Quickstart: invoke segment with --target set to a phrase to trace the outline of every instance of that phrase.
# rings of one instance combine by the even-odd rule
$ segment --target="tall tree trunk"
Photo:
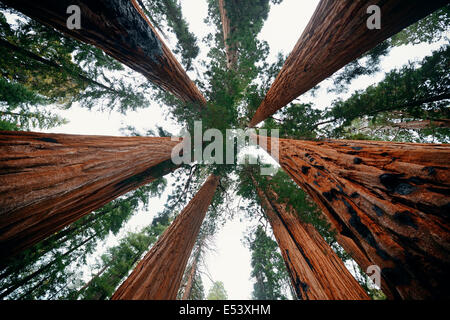
[[[350,230],[348,228],[343,222],[335,219],[332,219],[330,215],[324,214],[323,216],[330,225],[332,230],[336,232],[335,236],[338,243],[364,271],[367,272],[368,267],[375,264],[360,245],[358,241],[355,241]],[[389,285],[383,275],[381,275],[380,284],[381,288],[387,299],[392,300],[401,298],[395,289]],[[313,193],[308,193],[317,205],[321,208],[322,212],[327,212],[327,207],[321,202],[320,197]]]
[[[415,299],[449,297],[450,278],[447,272],[450,268],[449,197],[450,185],[450,145],[338,140],[308,141],[278,139],[273,143],[279,147],[279,161],[284,170],[292,177],[295,182],[315,200],[342,236],[351,238],[357,248],[367,256],[372,264],[380,266],[382,275],[393,292],[404,299]],[[269,137],[269,149],[272,144]]]
[[[108,269],[109,265],[106,265],[98,272],[84,285],[78,290],[74,299],[77,299],[83,291],[91,285],[92,281],[93,281],[99,277],[101,275]]]
[[[336,1],[332,0],[322,0],[319,4],[310,21],[258,109],[250,123],[250,127],[255,126],[299,96],[312,88],[335,72],[399,31],[429,14],[447,3],[445,0],[438,0],[429,2],[421,0],[361,0],[357,1],[349,0]],[[368,6],[377,5],[381,8],[381,29],[370,30],[367,26],[367,20],[370,16],[367,12]]]
[[[181,300],[189,300],[190,298],[191,293],[197,269],[197,265],[199,257],[198,253],[194,258],[189,273],[185,288]]]
[[[412,129],[417,130],[434,127],[445,128],[450,128],[450,119],[441,119],[437,120],[425,120],[411,121],[396,123],[392,126],[404,129]]]
[[[224,41],[225,50],[227,61],[227,69],[230,70],[235,69],[237,62],[238,57],[237,52],[237,46],[235,43],[231,43],[232,30],[231,22],[226,9],[225,4],[225,0],[219,0],[218,3],[221,18],[223,35]]]
[[[0,132],[0,260],[17,253],[46,238],[87,214],[101,207],[119,196],[146,184],[176,168],[171,159],[171,151],[178,142],[170,138],[150,137],[119,137],[48,134],[28,132]]]
[[[79,40],[96,46],[114,58],[136,71],[142,74],[151,81],[162,88],[171,92],[184,101],[206,105],[205,99],[199,90],[189,78],[184,69],[158,35],[152,25],[135,0],[61,0],[57,1],[47,0],[36,1],[30,0],[2,0],[5,4],[43,23]],[[72,5],[77,5],[81,10],[81,29],[69,29],[66,24],[70,15],[65,12]]]
[[[369,299],[367,294],[350,273],[342,261],[333,251],[323,238],[312,225],[303,222],[299,219],[298,214],[294,209],[278,202],[279,196],[269,187],[264,190],[258,186],[256,179],[252,178],[263,208],[271,225],[284,259],[298,298],[304,300],[356,300]]]
[[[113,300],[133,300],[137,299],[152,300],[175,300],[186,265],[197,237],[201,225],[219,183],[219,178],[213,175],[211,175],[190,202],[181,212],[170,226],[159,239],[138,265],[128,278],[118,289],[111,298]]]

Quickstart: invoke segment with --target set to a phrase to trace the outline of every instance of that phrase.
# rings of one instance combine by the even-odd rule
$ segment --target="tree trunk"
[[[48,134],[28,132],[0,132],[0,260],[17,253],[46,238],[87,214],[101,207],[119,196],[146,184],[177,168],[171,161],[171,150],[178,143],[170,138],[150,137],[119,137]]]
[[[231,43],[231,37],[232,31],[231,22],[227,14],[225,6],[225,0],[219,0],[218,2],[221,19],[225,50],[227,61],[227,69],[230,70],[235,69],[237,62],[238,55],[237,54],[237,48],[236,44]]]
[[[442,119],[438,120],[427,120],[409,121],[405,122],[395,123],[394,126],[399,128],[406,129],[420,130],[422,129],[434,127],[443,128],[450,128],[450,119]]]
[[[449,199],[450,181],[449,177],[450,161],[450,145],[338,140],[316,141],[306,141],[278,139],[273,143],[278,144],[280,164],[299,186],[315,200],[339,232],[341,237],[351,238],[358,249],[366,255],[372,264],[380,266],[382,275],[392,291],[397,293],[402,299],[448,298],[450,281],[447,271],[450,267]]]
[[[181,212],[170,226],[159,239],[138,265],[128,278],[118,289],[110,299],[114,300],[175,300],[185,268],[198,234],[199,230],[208,208],[212,200],[220,179],[212,174],[190,202]]]
[[[263,191],[257,184],[256,180],[252,179],[265,212],[271,225],[284,259],[298,298],[304,300],[361,300],[369,299],[368,295],[351,274],[340,259],[333,251],[323,238],[312,225],[304,223],[300,220],[296,211],[283,204],[278,203],[278,195],[270,187]]]
[[[335,238],[338,243],[364,271],[367,272],[368,267],[375,264],[360,245],[360,244],[353,239],[351,232],[343,222],[331,218],[331,216],[324,214],[323,216],[331,226],[332,230],[336,232]],[[396,290],[387,284],[385,278],[381,274],[380,285],[383,292],[389,300],[399,299],[400,297]],[[327,208],[316,194],[310,193],[309,194],[317,205],[321,208],[322,212],[326,212]]]
[[[30,0],[3,0],[4,3],[38,21],[81,41],[97,46],[111,56],[134,70],[142,74],[151,81],[162,88],[171,92],[176,96],[186,102],[198,103],[203,106],[207,103],[199,90],[189,78],[185,71],[159,36],[135,0],[61,0],[57,1],[47,0],[36,1]],[[67,20],[72,15],[65,12],[70,5],[78,5],[81,10],[81,29],[68,29]]]
[[[200,256],[196,255],[192,263],[191,267],[186,284],[181,300],[189,300],[190,298],[191,293],[193,285],[197,267],[197,261],[199,257]]]
[[[250,123],[250,127],[253,127],[299,96],[312,88],[335,72],[388,38],[437,9],[445,5],[448,1],[438,0],[429,2],[421,0],[361,0],[357,1],[349,0],[336,1],[332,0],[322,0],[319,4],[309,23],[294,48]],[[368,29],[367,20],[371,15],[366,12],[370,5],[378,5],[381,9],[381,29]]]
[[[78,299],[78,298],[83,291],[90,286],[92,282],[105,272],[109,266],[110,265],[106,265],[96,274],[84,285],[78,290],[74,299]]]

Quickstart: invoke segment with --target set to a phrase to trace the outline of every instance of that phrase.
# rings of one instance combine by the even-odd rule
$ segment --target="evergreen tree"
[[[285,300],[288,298],[283,289],[289,286],[289,279],[283,259],[280,253],[277,251],[278,245],[272,238],[267,235],[264,228],[259,224],[253,237],[248,239],[248,244],[251,251],[252,252],[251,261],[252,270],[251,275],[256,281],[254,284],[253,289],[252,298],[256,300]]]
[[[217,281],[213,283],[213,285],[209,291],[207,298],[207,300],[227,300],[228,298],[228,296],[226,290],[225,290],[223,282],[219,281]]]

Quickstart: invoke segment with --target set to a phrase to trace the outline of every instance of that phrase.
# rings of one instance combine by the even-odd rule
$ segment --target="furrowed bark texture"
[[[0,260],[17,253],[46,238],[87,214],[101,207],[119,196],[148,183],[177,168],[171,161],[171,151],[179,142],[167,138],[153,137],[120,137],[49,134],[29,132],[10,132],[0,132]]]
[[[339,232],[341,236],[351,238],[360,251],[355,254],[364,253],[371,263],[380,267],[382,275],[392,292],[404,299],[413,299],[449,297],[450,280],[447,271],[450,267],[449,199],[450,183],[449,171],[450,167],[450,145],[401,143],[370,141],[329,140],[325,141],[305,141],[282,139],[276,139],[274,145],[278,144],[280,164],[296,183],[316,201]],[[350,255],[355,252],[346,247]],[[269,137],[269,150],[272,145]]]
[[[189,300],[190,298],[191,293],[197,268],[197,264],[198,256],[196,256],[193,261],[189,272],[188,277],[186,284],[181,300]]]
[[[175,300],[179,289],[183,274],[203,220],[219,183],[219,178],[213,175],[211,175],[190,202],[181,212],[173,222],[121,286],[117,290],[111,298],[113,300]]]
[[[253,127],[302,94],[308,91],[343,67],[377,45],[411,24],[419,20],[447,3],[443,0],[430,1],[416,0],[340,0],[322,0],[319,4],[310,21],[258,109],[248,126]],[[371,16],[367,12],[368,6],[377,5],[381,8],[381,29],[370,30],[367,26],[367,19]]]
[[[278,202],[279,197],[272,189],[268,188],[264,191],[255,184],[260,199],[280,248],[298,298],[304,300],[368,300],[368,296],[364,290],[350,273],[341,260],[312,225],[304,223],[300,220],[296,211]]]
[[[450,128],[450,119],[441,119],[437,120],[421,120],[404,122],[396,123],[392,126],[404,129],[408,129],[419,130],[427,128],[437,127],[438,128]]]
[[[225,6],[225,0],[219,0],[218,2],[221,19],[225,50],[227,61],[227,69],[230,70],[236,67],[238,57],[236,44],[230,43],[230,40],[232,32],[231,22],[229,16],[228,18],[227,12]]]
[[[76,39],[96,46],[114,58],[141,74],[160,87],[172,93],[183,101],[206,105],[205,99],[195,84],[191,81],[183,68],[156,32],[154,28],[135,0],[61,0],[57,1],[47,0],[36,1],[32,0],[1,0],[7,5],[46,25],[54,28]],[[81,10],[81,29],[67,29],[67,19],[72,15],[65,12],[70,5],[78,5]]]

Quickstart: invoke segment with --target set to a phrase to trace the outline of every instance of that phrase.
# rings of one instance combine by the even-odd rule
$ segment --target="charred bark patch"
[[[305,253],[302,247],[297,243],[296,242],[297,247],[310,268],[311,270],[315,271],[315,269],[313,265],[312,265],[310,260]]]
[[[36,138],[36,140],[50,143],[60,143],[55,139],[47,137],[42,137],[44,138]]]
[[[422,170],[427,172],[429,174],[427,175],[434,176],[436,173],[436,169],[434,167],[430,166],[426,167],[425,166]]]
[[[323,192],[322,194],[327,200],[327,201],[331,202],[335,200],[337,200],[337,198],[333,191],[335,190],[333,189],[332,189],[328,192]]]
[[[395,213],[393,217],[396,222],[402,225],[405,225],[413,228],[417,230],[419,228],[418,227],[414,221],[413,216],[412,218],[412,213],[408,211],[401,211],[403,212],[399,212]]]
[[[401,183],[397,185],[394,191],[394,192],[399,194],[402,195],[408,195],[412,193],[416,190],[416,188],[410,184],[406,183]]]
[[[381,272],[383,276],[390,280],[391,283],[396,286],[407,285],[409,285],[411,281],[411,278],[404,268],[397,266],[393,268],[382,268]]]
[[[379,177],[381,184],[383,184],[387,190],[388,191],[392,193],[396,193],[402,195],[409,195],[414,192],[417,188],[413,186],[409,183],[410,179],[406,180],[400,178],[404,175],[402,174],[391,174],[385,173],[387,174],[383,174]]]
[[[121,38],[124,43],[130,43],[134,48],[138,48],[144,52],[147,58],[156,63],[163,54],[162,45],[155,33],[134,7],[131,1],[127,0],[116,0],[111,2],[107,1],[103,2],[108,11],[113,13],[120,25],[122,25],[127,32],[126,34],[120,34]],[[128,27],[133,25],[133,28]]]
[[[311,168],[307,166],[303,166],[302,165],[301,170],[304,175],[307,175],[310,169]]]
[[[376,214],[376,215],[380,217],[384,215],[384,211],[376,205],[373,205],[373,209]]]
[[[393,192],[398,184],[400,183],[400,178],[404,175],[402,174],[390,174],[386,173],[379,176],[379,178],[381,183],[388,191]]]
[[[433,187],[427,187],[427,190],[437,193],[447,196],[450,196],[450,189],[439,188]]]

